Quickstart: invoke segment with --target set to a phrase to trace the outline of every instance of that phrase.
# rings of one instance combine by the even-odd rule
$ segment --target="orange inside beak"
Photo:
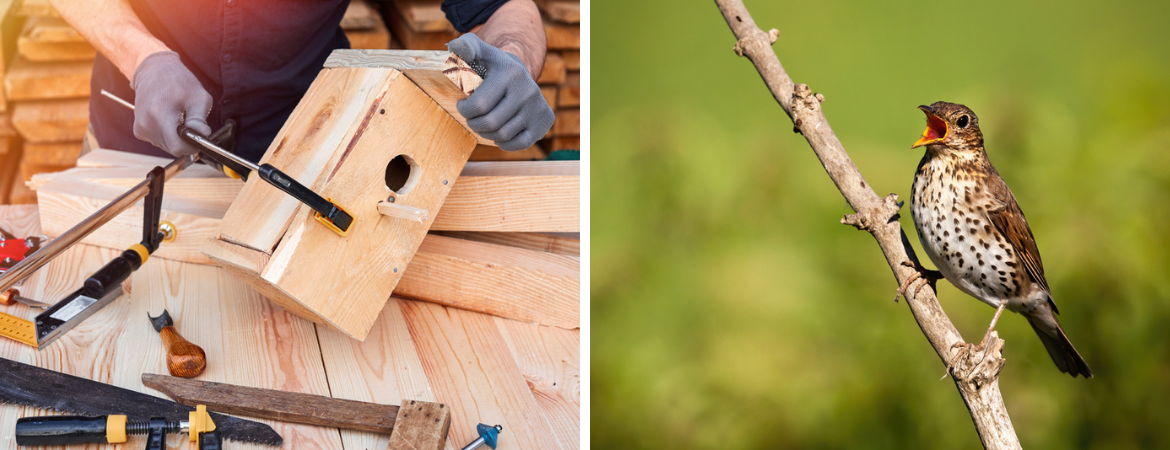
[[[922,137],[913,144],[911,148],[916,148],[921,146],[943,141],[949,132],[946,122],[934,114],[931,108],[924,106],[918,106],[926,114],[927,120],[927,127]]]

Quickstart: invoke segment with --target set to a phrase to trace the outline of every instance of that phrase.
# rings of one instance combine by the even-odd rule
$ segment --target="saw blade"
[[[164,417],[169,421],[182,421],[188,419],[188,413],[196,409],[166,399],[1,358],[0,359],[0,402],[36,407],[66,413],[96,416],[100,415],[123,414],[133,421],[147,421],[153,417]],[[281,446],[283,441],[280,435],[266,424],[211,412],[211,416],[222,437],[230,440],[276,446]]]

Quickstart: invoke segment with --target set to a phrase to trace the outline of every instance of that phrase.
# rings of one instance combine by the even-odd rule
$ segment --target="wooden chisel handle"
[[[167,366],[170,374],[177,377],[192,378],[201,374],[206,366],[206,357],[203,349],[182,337],[173,326],[165,326],[159,332],[167,352]]]

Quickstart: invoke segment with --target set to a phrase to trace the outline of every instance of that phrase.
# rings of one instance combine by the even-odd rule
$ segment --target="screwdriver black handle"
[[[20,446],[44,446],[95,443],[117,443],[126,442],[125,433],[126,416],[96,416],[95,417],[75,416],[55,416],[29,417],[18,419],[15,430],[16,443]]]
[[[295,198],[321,214],[332,222],[343,231],[347,231],[352,223],[353,219],[350,215],[331,202],[321,196],[270,164],[265,163],[259,166],[258,174],[271,185]]]

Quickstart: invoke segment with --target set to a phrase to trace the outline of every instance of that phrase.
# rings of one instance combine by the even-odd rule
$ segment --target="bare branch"
[[[775,30],[768,34],[756,26],[741,0],[715,0],[737,40],[735,52],[750,59],[776,100],[794,122],[795,130],[804,136],[844,198],[856,213],[842,217],[841,222],[869,232],[877,241],[899,286],[922,268],[897,218],[900,203],[895,194],[880,198],[869,186],[830,127],[820,106],[825,97],[811,92],[807,85],[794,85],[771,48],[779,33]],[[907,303],[920,328],[945,365],[968,409],[984,447],[988,449],[1021,449],[998,387],[998,375],[1005,362],[1002,353],[1004,342],[993,332],[982,347],[967,344],[942,309],[933,289],[908,289]]]

